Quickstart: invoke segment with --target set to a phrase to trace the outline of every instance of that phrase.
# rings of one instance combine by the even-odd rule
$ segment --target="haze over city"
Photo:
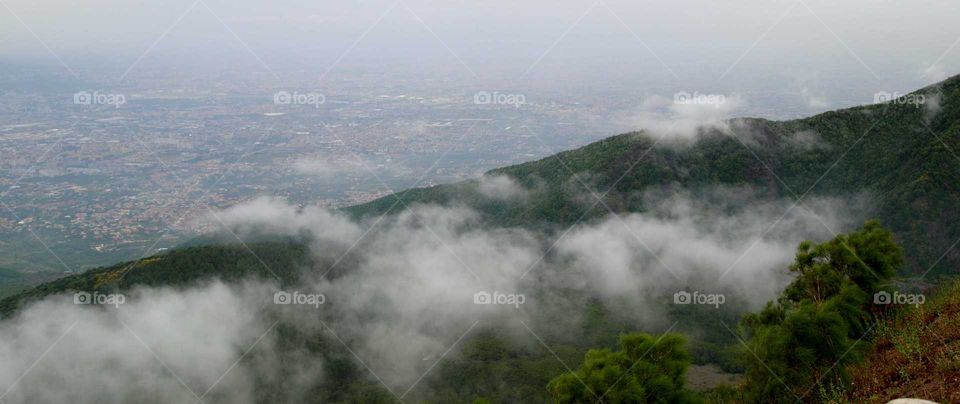
[[[131,402],[148,395],[162,402],[352,402],[358,401],[466,402],[779,402],[881,402],[909,392],[943,402],[959,398],[942,389],[856,390],[847,375],[872,361],[857,345],[902,337],[870,334],[889,313],[862,295],[934,299],[935,290],[949,290],[959,258],[955,214],[958,137],[954,97],[960,63],[960,7],[952,1],[802,0],[749,1],[491,0],[224,1],[220,0],[130,1],[0,0],[0,357],[0,402]],[[806,318],[806,306],[831,319],[795,329],[828,329],[842,353],[811,353],[807,380],[766,365],[785,318]],[[608,380],[585,380],[605,348],[673,376],[669,390],[629,368],[620,373],[643,394]],[[59,353],[63,361],[34,368],[35,353],[53,347],[81,321],[92,340],[137,339],[105,347],[74,341]],[[94,366],[102,374],[72,379],[70,369],[92,362],[123,363],[118,369]],[[634,356],[636,347],[664,347],[662,363]],[[850,286],[812,297],[804,282]],[[898,375],[925,370],[908,351]],[[45,387],[50,380],[70,380],[63,389]],[[837,307],[857,307],[856,314],[830,312]],[[208,347],[191,337],[211,334]],[[799,336],[787,347],[808,348]]]

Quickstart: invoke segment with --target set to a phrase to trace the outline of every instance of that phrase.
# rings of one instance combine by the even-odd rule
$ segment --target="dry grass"
[[[917,307],[902,307],[877,326],[875,337],[864,361],[847,369],[852,377],[852,384],[849,388],[848,401],[860,403],[885,403],[890,400],[904,397],[928,399],[942,403],[960,403],[960,282],[942,291],[935,299]]]

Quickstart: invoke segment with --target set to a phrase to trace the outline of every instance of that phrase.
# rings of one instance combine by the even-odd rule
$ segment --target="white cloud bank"
[[[304,293],[323,293],[326,300],[321,307],[271,304],[276,286],[268,281],[231,286],[215,283],[184,290],[143,288],[132,291],[127,303],[116,310],[74,305],[69,296],[51,298],[26,308],[18,317],[0,324],[0,384],[13,386],[3,400],[8,404],[24,402],[127,402],[145,396],[160,402],[191,402],[215,384],[208,396],[232,402],[254,402],[251,380],[275,377],[277,372],[296,375],[286,390],[291,400],[322,376],[323,361],[305,351],[291,358],[275,351],[275,333],[271,332],[220,381],[216,382],[267,331],[276,317],[296,328],[344,341],[384,383],[400,395],[450,349],[472,327],[496,328],[525,339],[531,338],[518,320],[534,323],[540,318],[562,318],[565,324],[548,324],[557,327],[577,324],[579,299],[590,295],[612,304],[627,303],[639,329],[662,316],[663,301],[684,286],[730,294],[756,307],[775,295],[790,279],[785,272],[799,242],[806,238],[824,239],[831,236],[824,223],[841,232],[855,225],[857,204],[831,199],[812,199],[786,213],[792,202],[765,199],[744,189],[719,189],[703,194],[647,195],[649,212],[577,225],[545,256],[558,234],[547,235],[516,228],[483,227],[478,213],[466,208],[418,206],[382,220],[351,221],[340,213],[312,207],[300,208],[275,199],[263,198],[220,211],[217,216],[240,233],[255,230],[310,238],[316,254],[328,258],[351,252],[337,267],[303,268],[309,281],[297,287]],[[474,294],[481,291],[525,295],[522,306],[474,305]],[[493,178],[487,182],[494,195],[512,194],[515,183]],[[30,365],[52,344],[51,352],[31,370]],[[59,343],[55,343],[75,321],[77,325]],[[818,217],[803,208],[810,205]]]

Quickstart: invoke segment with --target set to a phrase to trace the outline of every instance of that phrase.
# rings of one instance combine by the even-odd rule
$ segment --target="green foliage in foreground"
[[[862,229],[821,244],[801,243],[796,260],[789,270],[798,275],[775,302],[770,302],[761,312],[746,315],[741,324],[749,339],[743,356],[749,360],[745,393],[750,402],[792,403],[800,400],[815,401],[817,387],[832,386],[848,379],[845,366],[861,359],[862,341],[874,322],[872,297],[896,272],[903,263],[902,249],[893,241],[893,235],[876,221],[866,222]]]
[[[819,244],[804,242],[799,246],[795,263],[789,269],[797,276],[776,301],[759,312],[746,315],[741,324],[748,350],[737,352],[747,371],[743,387],[719,387],[701,394],[684,390],[684,374],[693,357],[690,352],[721,358],[729,347],[741,345],[722,336],[733,337],[714,321],[734,315],[707,307],[700,311],[676,311],[669,315],[685,324],[710,324],[720,335],[701,335],[691,340],[688,350],[687,338],[671,333],[659,337],[643,334],[623,334],[637,325],[628,318],[620,317],[623,307],[609,307],[583,296],[579,312],[570,315],[584,318],[577,330],[551,330],[552,319],[535,319],[532,326],[543,334],[550,351],[538,349],[495,330],[479,330],[462,341],[458,354],[443,359],[417,389],[404,398],[412,402],[470,402],[476,398],[493,402],[598,402],[601,396],[604,402],[796,402],[798,397],[807,402],[823,401],[823,391],[843,393],[846,366],[862,358],[861,346],[866,346],[877,309],[871,300],[903,263],[903,254],[890,233],[876,222],[868,222],[860,229]],[[249,243],[249,247],[272,269],[268,271],[254,255],[241,245],[198,246],[174,251],[135,262],[106,267],[52,282],[0,302],[3,315],[12,315],[26,302],[76,290],[106,290],[144,286],[189,286],[208,278],[232,282],[254,277],[277,281],[272,275],[280,276],[279,284],[295,283],[305,269],[323,270],[328,267],[309,254],[309,249],[297,242]],[[284,387],[285,379],[293,380],[300,370],[288,369],[257,382],[259,402],[395,402],[397,398],[377,382],[341,343],[329,335],[304,331],[292,324],[282,323],[277,326],[278,355],[296,356],[309,354],[323,364],[323,374],[308,391],[295,394]],[[696,329],[685,329],[684,333],[698,334]],[[620,334],[618,349],[612,349]],[[569,373],[564,364],[577,370]]]
[[[686,339],[678,334],[665,334],[659,337],[641,333],[621,335],[618,350],[600,349],[587,352],[584,363],[576,372],[564,374],[552,380],[547,387],[555,402],[564,403],[680,403],[696,402],[696,395],[683,389],[685,371],[690,363],[690,357],[685,349]]]
[[[873,302],[874,294],[883,290],[904,263],[902,248],[893,240],[893,234],[875,221],[868,221],[860,229],[819,244],[802,242],[790,270],[796,277],[775,302],[771,302],[760,312],[747,314],[740,323],[746,340],[740,355],[746,366],[746,381],[740,388],[722,386],[697,395],[684,389],[684,373],[690,363],[683,336],[668,333],[658,338],[645,334],[630,334],[620,337],[620,350],[590,349],[580,369],[554,378],[547,386],[553,400],[558,403],[678,403],[699,401],[769,403],[819,402],[842,394],[849,378],[846,372],[847,366],[862,359],[863,348],[876,319],[877,306]]]

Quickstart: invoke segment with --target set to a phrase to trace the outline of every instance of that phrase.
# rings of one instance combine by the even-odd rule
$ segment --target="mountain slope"
[[[874,198],[874,211],[866,213],[894,231],[898,242],[905,248],[909,273],[921,275],[928,271],[927,278],[955,273],[960,265],[960,248],[954,248],[960,231],[960,156],[960,75],[915,92],[937,102],[938,110],[895,102],[838,110],[803,119],[782,122],[759,119],[737,119],[730,122],[728,134],[715,129],[703,130],[699,141],[684,147],[658,145],[653,135],[637,132],[618,135],[543,159],[488,171],[487,176],[508,176],[533,193],[520,200],[491,199],[478,191],[478,180],[403,191],[344,210],[357,217],[396,213],[412,204],[464,204],[483,213],[486,225],[555,229],[561,231],[579,219],[588,220],[608,215],[605,205],[617,212],[644,212],[643,192],[682,188],[696,193],[719,185],[749,185],[770,196],[794,199],[816,195],[848,195],[868,191]],[[237,275],[252,272],[268,277],[251,253],[238,246],[184,248],[150,260],[153,266],[164,270],[144,270],[142,263],[124,263],[47,283],[1,301],[0,314],[8,314],[24,301],[73,289],[85,289],[95,285],[98,274],[133,266],[136,270],[122,277],[121,287],[143,284],[183,283],[220,272]],[[294,268],[287,251],[301,267],[308,265],[304,247],[289,243],[249,242],[258,256],[277,256],[274,268]],[[213,262],[184,273],[176,269],[183,265],[195,267],[206,260]],[[150,282],[141,282],[140,274],[152,273]],[[603,196],[603,204],[597,204],[594,195]]]
[[[114,289],[127,289],[137,286],[186,286],[204,280],[216,278],[226,281],[241,280],[253,276],[285,283],[296,281],[301,270],[319,264],[311,257],[306,246],[295,242],[261,242],[248,244],[250,251],[241,245],[211,245],[182,248],[141,260],[99,268],[44,283],[7,298],[0,300],[0,317],[9,316],[24,304],[41,299],[47,296],[72,291],[108,291]]]
[[[960,103],[950,101],[960,96],[960,78],[955,78],[920,91],[925,94],[940,94],[939,111],[896,103],[859,107],[786,122],[742,118],[729,123],[730,131],[703,130],[699,141],[688,146],[654,146],[656,139],[642,132],[619,135],[541,160],[494,170],[485,179],[506,175],[530,191],[521,198],[491,198],[482,188],[483,179],[407,191],[345,210],[357,217],[374,216],[423,202],[470,206],[485,215],[485,225],[523,227],[561,231],[574,222],[600,218],[608,213],[606,205],[618,212],[646,211],[644,193],[662,191],[706,192],[718,186],[748,186],[771,198],[795,198],[808,195],[843,196],[867,192],[873,196],[873,210],[864,216],[879,218],[896,232],[915,274],[935,264],[939,273],[951,273],[960,259],[957,250],[944,255],[960,235],[955,204],[960,201],[960,160],[953,152],[960,149]],[[572,307],[562,315],[580,320],[574,329],[549,330],[559,319],[544,316],[531,323],[544,337],[543,346],[519,344],[504,330],[484,329],[461,340],[458,353],[433,363],[437,368],[412,401],[469,402],[480,396],[496,402],[547,402],[544,386],[552,378],[581,365],[589,348],[610,346],[619,334],[641,326],[622,313],[639,307],[605,306],[602,301],[565,290],[562,296]],[[300,239],[231,244],[186,246],[142,260],[100,268],[46,283],[0,301],[0,317],[13,317],[24,304],[52,295],[77,291],[133,290],[137,286],[191,286],[216,278],[234,282],[256,277],[285,286],[298,284],[299,278],[330,269],[334,259],[319,257]],[[311,381],[312,402],[396,402],[367,372],[368,368],[340,337],[327,332],[296,327],[310,316],[277,318],[277,345],[283,355],[314,358],[324,365],[323,376]],[[691,348],[695,363],[725,364],[733,372],[739,364],[726,349],[739,343],[727,329],[713,326],[713,334],[700,334]],[[710,307],[678,306],[666,299],[657,301],[677,324],[705,324],[707,319],[734,325],[744,309],[730,303],[723,312]],[[257,387],[263,402],[276,402],[288,390],[282,382]],[[581,181],[603,198],[604,205],[596,205]],[[358,266],[347,261],[329,279]],[[873,399],[878,392],[866,389],[856,397]],[[336,316],[336,306],[331,305],[318,316]],[[276,377],[283,381],[299,376],[292,371]],[[698,333],[682,327],[674,330],[693,336]]]
[[[923,397],[944,403],[960,401],[960,309],[960,283],[949,284],[930,301],[916,307],[908,306],[877,326],[865,362],[851,366],[849,373],[854,376],[847,399],[851,402],[868,403],[884,403],[899,397]]]
[[[680,187],[695,192],[719,185],[750,185],[771,196],[794,199],[817,195],[838,196],[866,192],[873,196],[875,212],[868,212],[893,230],[908,253],[908,273],[936,275],[955,272],[960,262],[960,249],[951,249],[960,234],[960,167],[960,75],[913,93],[925,95],[925,105],[905,104],[906,97],[886,103],[828,112],[808,118],[781,122],[758,119],[737,119],[729,122],[729,134],[716,129],[701,130],[701,140],[687,147],[655,146],[654,134],[639,132],[620,135],[536,161],[489,171],[488,175],[507,175],[526,187],[538,190],[525,201],[512,203],[485,198],[478,190],[476,181],[408,190],[345,210],[357,216],[372,216],[397,211],[417,203],[464,204],[485,213],[490,224],[536,226],[548,223],[560,228],[581,218],[597,218],[608,212],[604,205],[619,213],[644,211],[642,193],[670,187]],[[595,199],[581,181],[596,195],[604,195],[602,204],[593,204]]]
[[[906,252],[909,273],[921,275],[929,271],[928,277],[954,273],[960,265],[960,249],[954,247],[960,232],[960,156],[960,75],[913,93],[924,94],[929,102],[925,107],[895,102],[838,110],[803,119],[781,122],[758,119],[731,120],[728,134],[715,129],[702,130],[700,141],[685,147],[655,145],[657,141],[652,135],[641,132],[618,135],[537,161],[491,170],[487,176],[506,175],[533,192],[522,200],[507,201],[488,198],[478,191],[478,180],[404,191],[344,210],[357,217],[396,213],[410,205],[431,203],[467,205],[483,213],[487,224],[562,229],[582,218],[586,220],[606,215],[608,207],[617,212],[644,212],[643,192],[680,187],[695,192],[719,185],[751,185],[769,196],[795,199],[815,195],[847,195],[868,191],[874,198],[874,211],[868,213],[892,229]],[[201,263],[200,257],[212,258],[218,264],[202,266],[213,271],[209,274],[256,271],[255,266],[240,264],[255,257],[236,246],[232,247],[191,247],[158,259],[168,270],[154,274],[155,280],[147,284],[180,283],[194,278],[174,270],[176,263]],[[47,283],[3,301],[0,312],[9,313],[20,301],[90,285],[97,273],[132,266],[142,268],[142,263],[117,265]],[[259,256],[284,255],[271,249],[287,243],[249,243]],[[122,281],[129,285],[142,283],[125,275]],[[293,254],[302,266],[305,252]],[[594,195],[602,196],[603,204],[597,204]],[[293,265],[277,262],[281,269]]]

